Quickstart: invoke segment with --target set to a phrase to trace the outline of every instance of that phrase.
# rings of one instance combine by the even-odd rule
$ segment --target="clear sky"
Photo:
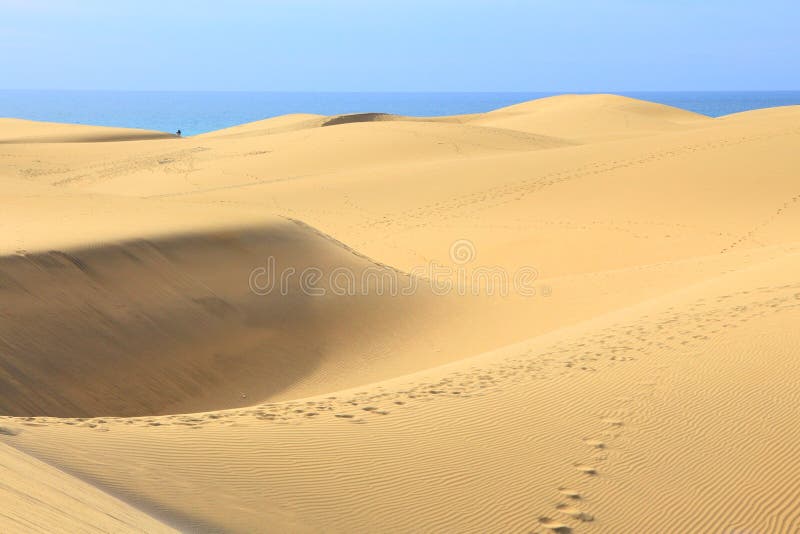
[[[346,91],[578,91],[800,89],[800,0],[501,0],[473,1],[427,0],[0,0],[0,89],[259,90]]]

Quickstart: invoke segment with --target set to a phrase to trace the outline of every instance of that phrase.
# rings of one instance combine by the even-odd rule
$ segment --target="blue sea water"
[[[327,115],[363,112],[383,112],[417,116],[447,115],[483,112],[532,99],[550,96],[554,93],[341,93],[263,92],[138,92],[116,91],[0,91],[0,116],[48,121],[139,128],[172,132],[180,129],[187,136],[288,113],[315,113]],[[759,108],[800,104],[800,91],[748,92],[631,92],[622,94],[686,109],[714,117]]]

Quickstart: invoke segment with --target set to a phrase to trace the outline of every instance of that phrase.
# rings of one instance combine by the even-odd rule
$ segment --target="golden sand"
[[[611,95],[564,95],[476,115],[426,119],[377,114],[331,117],[294,114],[187,138],[145,131],[0,120],[0,531],[9,532],[93,531],[377,532],[796,532],[800,527],[800,470],[797,466],[800,334],[800,107],[773,108],[713,119],[670,107]],[[322,295],[310,295],[294,282],[284,290],[254,291],[253,275],[268,270],[270,257],[279,269],[320,269]],[[415,290],[393,295],[375,276],[354,295],[334,290],[333,271],[362,281],[368,272]],[[515,286],[502,296],[480,272],[489,267],[496,273],[532,272],[525,295]],[[427,269],[433,264],[467,277],[446,291]]]

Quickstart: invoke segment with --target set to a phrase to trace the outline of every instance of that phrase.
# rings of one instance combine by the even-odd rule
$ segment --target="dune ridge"
[[[615,95],[563,95],[475,115],[423,118],[374,113],[337,116],[288,115],[187,138],[74,143],[36,142],[62,133],[10,121],[0,122],[0,138],[35,140],[0,144],[0,447],[0,464],[15,473],[32,464],[27,480],[15,475],[0,491],[2,505],[34,492],[58,511],[35,526],[51,531],[68,511],[76,528],[153,531],[167,527],[200,532],[796,532],[800,527],[800,491],[796,457],[800,299],[800,212],[797,106],[713,118]],[[272,256],[283,269],[319,268],[325,296],[310,296],[293,284],[281,293],[257,294],[250,278]],[[375,274],[358,294],[335,294],[328,274]],[[92,496],[73,509],[56,493],[42,492],[56,476],[72,492]],[[507,284],[521,268],[531,275],[531,295]],[[415,287],[403,296],[384,291],[386,279]],[[0,530],[22,530],[20,518],[0,515]],[[122,523],[98,523],[100,514],[112,509]]]
[[[65,124],[4,118],[0,118],[0,144],[28,144],[51,143],[89,143],[134,141],[177,138],[175,135],[161,132],[137,129],[107,127],[73,124]]]

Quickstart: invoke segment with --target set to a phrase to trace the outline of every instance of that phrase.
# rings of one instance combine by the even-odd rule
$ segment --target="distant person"
[[[176,133],[176,135],[180,137],[182,134],[181,130],[179,128]]]

